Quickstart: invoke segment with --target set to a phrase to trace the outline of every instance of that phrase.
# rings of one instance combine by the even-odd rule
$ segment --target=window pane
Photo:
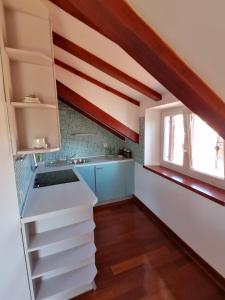
[[[213,175],[219,177],[224,178],[224,142],[222,138],[218,134],[196,115],[192,114],[192,167],[193,169],[209,175]]]
[[[184,132],[183,119],[183,115],[181,114],[177,114],[177,115],[165,117],[164,122],[164,160],[171,162],[178,165],[183,165],[183,156]]]
[[[164,141],[163,158],[164,160],[168,161],[169,155],[169,141],[170,125],[170,118],[169,116],[164,118]]]

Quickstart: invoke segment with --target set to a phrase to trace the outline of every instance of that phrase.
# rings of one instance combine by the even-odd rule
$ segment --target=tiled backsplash
[[[139,144],[137,144],[129,140],[126,140],[126,144],[125,147],[130,149],[131,150],[132,150],[133,157],[135,161],[141,164],[145,163],[144,162],[144,135],[145,119],[146,118],[142,117],[140,118],[139,119],[139,129],[140,131]]]
[[[120,147],[124,147],[124,141],[123,141],[108,131],[74,110],[68,106],[62,103],[61,102],[59,106],[60,110],[60,123],[62,144],[61,151],[54,153],[50,153],[46,155],[44,159],[49,159],[64,158],[74,156],[81,157],[106,155],[104,144],[107,144],[107,146],[113,148],[117,151]],[[89,135],[74,135],[78,133]]]
[[[32,157],[31,155],[27,155],[24,160],[16,160],[14,161],[14,165],[16,181],[18,198],[20,210],[21,212],[23,207],[25,199],[28,189],[31,180],[32,174],[31,168],[32,162]]]
[[[144,157],[144,118],[140,118],[140,145],[136,144],[128,140],[124,141],[120,139],[111,133],[94,122],[90,120],[78,112],[75,111],[64,103],[60,102],[59,104],[60,116],[60,120],[61,134],[62,144],[61,151],[44,155],[44,160],[49,160],[70,157],[74,156],[81,157],[94,156],[105,155],[106,153],[104,146],[106,144],[117,152],[120,147],[130,148],[133,152],[133,156],[135,160],[140,163],[143,163]],[[89,135],[76,136],[75,133],[91,134]]]

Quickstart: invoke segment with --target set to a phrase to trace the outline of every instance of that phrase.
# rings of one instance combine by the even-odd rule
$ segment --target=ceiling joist
[[[77,1],[67,0],[70,5],[79,15],[75,16],[85,23],[109,38],[122,48],[173,94],[191,110],[197,114],[219,133],[225,139],[225,103],[189,68],[175,53],[135,12],[126,1],[122,0],[119,1],[111,0],[104,1],[100,0],[75,0]]]
[[[74,68],[57,59],[55,59],[55,64],[72,73],[102,88],[110,92],[119,97],[124,99],[129,102],[135,105],[140,106],[140,102],[128,96],[109,86],[103,83],[84,73]]]
[[[116,68],[88,51],[75,44],[69,40],[54,32],[53,33],[53,40],[55,45],[93,66],[107,74],[121,82],[143,94],[152,99],[157,101],[162,99],[162,95],[130,76]]]

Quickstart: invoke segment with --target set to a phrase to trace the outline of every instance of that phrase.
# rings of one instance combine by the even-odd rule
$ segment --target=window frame
[[[213,185],[220,187],[224,189],[225,183],[225,159],[224,162],[224,178],[220,178],[214,175],[209,175],[193,169],[192,166],[192,156],[191,151],[192,147],[191,142],[192,141],[191,134],[192,130],[191,129],[191,116],[192,112],[184,106],[180,106],[175,108],[165,109],[161,111],[161,136],[160,165],[183,174],[200,180]],[[169,161],[164,160],[164,118],[167,116],[173,116],[177,114],[183,114],[184,126],[184,146],[183,161],[183,165],[179,165]],[[224,146],[224,158],[225,156],[225,141],[223,138]]]

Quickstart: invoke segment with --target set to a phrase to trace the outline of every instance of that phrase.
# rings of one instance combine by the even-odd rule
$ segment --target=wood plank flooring
[[[95,219],[96,225],[95,238],[97,249],[96,259],[97,263],[98,273],[96,280],[97,290],[75,298],[77,300],[218,300],[225,299],[225,293],[213,282],[207,276],[181,249],[177,247],[159,227],[134,203],[128,203],[117,207],[107,207],[95,213]]]

